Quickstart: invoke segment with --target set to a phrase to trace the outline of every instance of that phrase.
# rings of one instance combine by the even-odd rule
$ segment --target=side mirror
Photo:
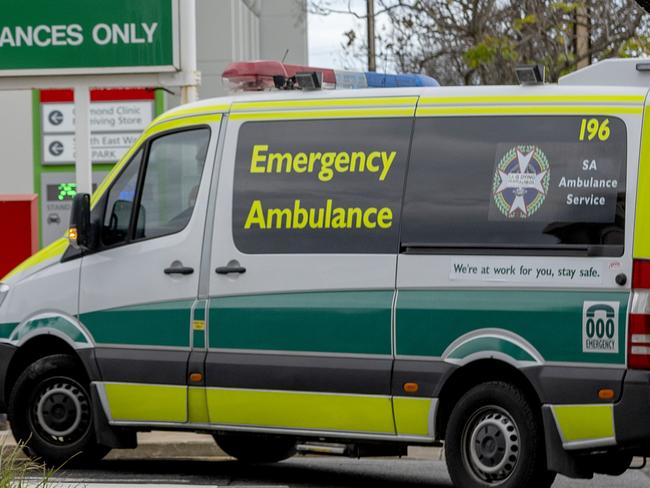
[[[82,250],[89,250],[91,241],[91,227],[90,216],[91,212],[90,203],[90,195],[86,193],[79,193],[73,198],[70,224],[68,234],[69,241],[74,248]]]

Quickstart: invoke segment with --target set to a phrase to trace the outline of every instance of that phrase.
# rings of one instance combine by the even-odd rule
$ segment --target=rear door
[[[187,364],[190,351],[190,324],[192,307],[197,297],[200,261],[210,180],[220,116],[164,123],[134,155],[93,210],[93,216],[101,224],[100,250],[83,258],[81,274],[80,317],[96,343],[96,357],[103,380],[100,386],[111,420],[119,422],[149,423],[153,422],[182,423],[187,421]]]
[[[577,106],[484,107],[472,105],[472,97],[467,97],[467,106],[418,110],[405,198],[397,281],[395,392],[408,378],[419,378],[424,386],[415,396],[437,397],[444,380],[455,367],[480,359],[499,359],[521,368],[537,368],[547,403],[585,403],[592,400],[594,385],[583,380],[585,371],[597,371],[604,385],[617,389],[624,373],[626,348],[625,332],[630,280],[620,280],[620,276],[631,277],[634,200],[638,153],[635,149],[639,136],[639,118],[631,107]]]
[[[312,101],[307,112],[308,101],[294,105],[303,109],[278,111],[277,107],[293,107],[291,102],[234,105],[221,168],[213,241],[210,286],[209,342],[206,378],[210,422],[234,429],[280,429],[355,432],[394,436],[390,386],[392,362],[391,313],[393,303],[400,208],[415,98],[395,99],[391,111],[357,107],[390,104],[390,100]]]

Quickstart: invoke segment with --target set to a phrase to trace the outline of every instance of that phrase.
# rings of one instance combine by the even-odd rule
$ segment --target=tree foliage
[[[547,67],[547,78],[552,81],[581,65],[610,57],[642,56],[650,53],[650,15],[634,0],[585,0],[571,1],[549,0],[376,0],[376,13],[388,27],[377,38],[378,58],[404,72],[425,73],[435,77],[443,84],[502,84],[515,82],[514,67],[519,64],[541,63]],[[311,0],[312,12],[326,15],[333,12],[347,12],[365,21],[364,15],[339,0]],[[366,55],[365,36],[363,32],[345,32],[346,40],[344,46],[348,55],[356,59],[364,59]],[[365,22],[359,22],[360,29],[365,29]]]

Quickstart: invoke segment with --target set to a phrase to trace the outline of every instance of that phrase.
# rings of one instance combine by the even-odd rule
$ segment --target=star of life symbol
[[[542,205],[548,192],[550,180],[550,172],[548,160],[545,155],[538,147],[530,145],[521,145],[513,148],[504,155],[497,166],[493,184],[493,196],[497,207],[507,218],[526,218],[535,213]]]

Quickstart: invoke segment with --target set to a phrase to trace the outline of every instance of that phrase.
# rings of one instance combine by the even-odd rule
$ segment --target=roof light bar
[[[403,87],[439,86],[438,82],[429,76],[417,74],[387,74],[371,72],[360,72],[344,71],[283,63],[276,61],[252,61],[248,62],[238,62],[230,64],[223,73],[223,79],[233,91],[259,91],[277,89],[339,89]]]

